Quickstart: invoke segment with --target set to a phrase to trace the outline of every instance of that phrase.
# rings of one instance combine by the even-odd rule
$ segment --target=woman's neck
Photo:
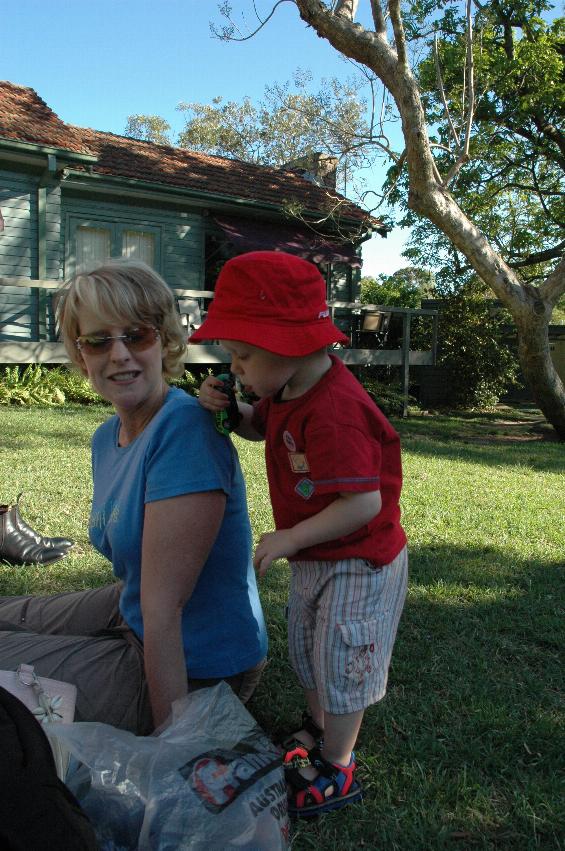
[[[124,447],[133,442],[146,427],[160,409],[164,403],[165,398],[170,387],[164,382],[152,399],[145,400],[142,406],[133,409],[123,410],[117,410],[120,421],[118,440],[119,446]]]

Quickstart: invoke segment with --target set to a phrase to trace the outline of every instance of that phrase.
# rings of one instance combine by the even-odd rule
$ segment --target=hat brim
[[[189,338],[188,343],[198,343],[208,340],[230,340],[243,342],[282,356],[298,357],[310,354],[332,343],[349,343],[349,338],[327,317],[308,324],[262,322],[258,320],[251,321],[234,318],[225,318],[209,317]]]

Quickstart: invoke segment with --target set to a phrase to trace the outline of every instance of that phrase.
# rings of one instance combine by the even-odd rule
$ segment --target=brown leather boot
[[[27,533],[20,530],[16,521],[16,506],[0,506],[0,560],[13,565],[36,564],[42,565],[51,563],[64,557],[68,552],[68,548],[58,548],[51,546],[46,546],[33,540]]]

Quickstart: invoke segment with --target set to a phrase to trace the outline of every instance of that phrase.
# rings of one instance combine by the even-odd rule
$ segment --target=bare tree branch
[[[508,263],[513,268],[521,268],[545,262],[549,260],[556,259],[561,257],[565,248],[565,239],[557,245],[542,251],[531,254],[519,261]]]
[[[373,20],[375,27],[375,31],[377,35],[386,35],[386,20],[380,0],[371,0],[371,7]]]
[[[396,52],[400,65],[406,67],[408,66],[407,60],[406,43],[404,30],[400,8],[400,0],[389,0],[389,11],[395,39]]]
[[[464,164],[469,161],[470,140],[475,106],[473,46],[473,28],[471,12],[471,0],[467,0],[466,9],[466,36],[465,87],[466,95],[464,103],[464,110],[466,114],[464,138],[459,150],[456,162],[451,167],[443,183],[444,186],[448,186],[459,172]],[[447,107],[444,93],[442,84],[442,99]],[[453,129],[450,117],[447,110],[449,125]]]
[[[260,22],[259,26],[252,32],[244,37],[243,35],[237,36],[234,35],[235,31],[241,32],[233,20],[229,15],[226,3],[222,9],[222,13],[232,26],[218,30],[214,24],[210,24],[210,28],[215,37],[221,40],[225,40],[243,42],[253,38],[268,22],[273,16],[278,6],[286,2],[294,3],[294,0],[277,0],[267,17],[265,19],[261,19],[257,11],[255,2],[253,2],[254,11],[257,18]]]
[[[473,54],[473,22],[471,12],[471,0],[467,0],[466,13],[466,67],[467,97],[467,115],[464,142],[463,143],[463,153],[468,158],[469,154],[471,131],[474,117],[475,107],[474,63]]]
[[[459,135],[453,123],[450,112],[445,93],[439,55],[438,38],[437,33],[434,36],[433,50],[437,84],[445,115],[451,135],[455,145],[459,150]]]
[[[359,0],[336,0],[334,8],[334,14],[338,15],[352,22],[354,21],[357,10]]]
[[[539,286],[540,295],[553,307],[565,292],[565,256],[563,256],[554,270],[543,283]]]

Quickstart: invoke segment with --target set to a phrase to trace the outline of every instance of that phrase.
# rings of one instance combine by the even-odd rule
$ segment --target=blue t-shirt
[[[170,388],[163,406],[141,433],[127,447],[118,446],[120,419],[115,415],[98,428],[92,439],[92,457],[94,490],[89,532],[92,545],[111,561],[114,574],[123,584],[119,610],[131,628],[143,641],[143,624],[140,600],[141,554],[145,504],[184,494],[220,490],[226,494],[226,507],[220,530],[190,598],[183,611],[182,624],[185,658],[189,675],[194,678],[228,677],[254,667],[267,653],[267,635],[252,562],[252,545],[244,482],[237,453],[231,441],[216,431],[213,418],[196,400],[177,388]]]

